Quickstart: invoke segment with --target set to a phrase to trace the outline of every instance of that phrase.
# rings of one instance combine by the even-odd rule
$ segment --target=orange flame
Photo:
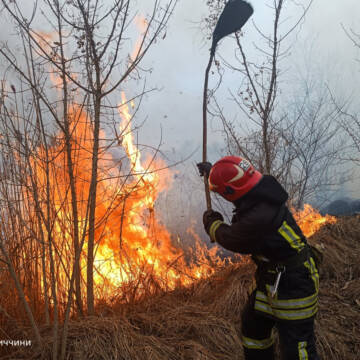
[[[294,214],[295,219],[305,236],[309,237],[316,233],[320,228],[326,224],[332,224],[337,222],[336,218],[332,216],[328,215],[323,216],[309,204],[305,204],[303,210],[298,212]]]

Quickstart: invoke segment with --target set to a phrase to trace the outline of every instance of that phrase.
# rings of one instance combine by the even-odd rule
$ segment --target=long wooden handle
[[[215,53],[212,49],[210,59],[208,65],[206,69],[205,78],[203,98],[203,162],[207,162],[207,114],[208,92],[208,81],[210,69],[214,58]],[[205,173],[204,178],[205,192],[207,209],[210,210],[211,208],[211,200],[208,181],[207,175]]]

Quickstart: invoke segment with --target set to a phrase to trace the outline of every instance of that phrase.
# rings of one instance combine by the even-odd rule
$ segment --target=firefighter
[[[205,211],[203,218],[204,227],[212,241],[233,252],[244,254],[250,254],[257,265],[255,276],[256,284],[255,290],[251,294],[242,315],[242,338],[245,360],[267,360],[274,359],[274,343],[272,331],[275,326],[278,330],[282,355],[284,360],[320,360],[316,351],[314,329],[314,318],[318,308],[319,275],[313,254],[303,234],[286,205],[288,194],[274,177],[260,174],[246,159],[234,156],[228,156],[221,159],[212,166],[210,163],[198,163],[200,174],[208,177],[210,190],[219,194],[235,206],[233,219],[231,225],[226,224],[221,213],[211,210]]]

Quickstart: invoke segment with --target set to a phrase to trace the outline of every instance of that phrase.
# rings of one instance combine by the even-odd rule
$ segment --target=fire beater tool
[[[207,114],[208,92],[208,81],[209,73],[215,54],[217,44],[222,38],[235,32],[240,30],[253,13],[253,8],[249,3],[243,0],[229,0],[226,4],[219,18],[213,34],[212,46],[211,46],[209,63],[206,69],[203,98],[203,162],[207,162]],[[206,198],[207,209],[211,210],[211,198],[210,196],[208,180],[206,175],[204,175],[205,192]]]

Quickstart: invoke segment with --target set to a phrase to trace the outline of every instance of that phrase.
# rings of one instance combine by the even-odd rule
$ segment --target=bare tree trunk
[[[76,180],[74,174],[74,169],[72,155],[71,133],[68,112],[68,103],[69,97],[66,76],[66,59],[63,46],[63,32],[61,22],[61,11],[58,0],[56,3],[57,11],[59,16],[57,17],[58,23],[58,29],[60,49],[61,57],[60,55],[61,63],[61,76],[63,88],[63,110],[64,132],[66,147],[67,162],[71,193],[71,204],[73,219],[74,250],[75,257],[74,258],[79,260],[75,264],[75,287],[76,301],[79,313],[83,316],[81,289],[81,281],[80,258],[81,257],[79,245],[79,230],[78,207],[76,188]]]
[[[38,223],[38,230],[40,234],[42,254],[41,255],[42,271],[42,275],[44,291],[45,315],[45,319],[46,325],[50,325],[49,308],[48,287],[46,267],[46,253],[47,255],[45,237],[42,224],[41,209],[39,206],[38,201],[36,201],[36,206],[37,208],[36,215]],[[48,149],[46,139],[46,135],[44,130],[39,97],[32,88],[32,95],[34,103],[36,114],[36,130],[39,136],[42,137],[45,150],[46,154],[46,180],[48,184],[50,180],[49,177],[49,168],[48,170],[49,162]],[[35,84],[37,83],[33,56],[32,49],[30,45],[30,39],[23,36],[24,51],[28,69],[29,76]],[[29,55],[24,43],[28,40]],[[34,198],[38,200],[38,195]],[[33,190],[37,191],[37,187]],[[48,196],[50,195],[48,192]]]
[[[96,204],[97,184],[98,159],[99,143],[100,119],[100,111],[101,101],[100,97],[96,97],[94,107],[95,107],[94,124],[94,128],[93,132],[94,140],[92,155],[92,170],[90,187],[89,194],[90,199],[89,216],[89,231],[88,246],[87,269],[87,308],[89,316],[94,314],[94,292],[93,275],[94,253],[95,232],[95,228],[96,224],[95,219]]]
[[[42,262],[44,281],[45,300],[46,312],[46,322],[49,323],[48,304],[48,289],[46,279],[46,262],[45,257],[47,253],[48,255],[50,267],[50,285],[54,308],[53,327],[53,360],[57,360],[58,348],[58,330],[59,316],[56,283],[56,272],[54,264],[52,231],[51,222],[51,205],[50,172],[49,163],[50,159],[45,129],[41,112],[39,95],[32,89],[33,98],[35,103],[37,117],[36,118],[36,123],[45,151],[45,167],[46,189],[46,217],[44,214],[39,201],[40,197],[38,192],[37,179],[36,181],[37,174],[33,171],[31,162],[32,156],[31,152],[29,152],[29,146],[25,145],[25,156],[29,166],[30,178],[32,185],[33,196],[39,225],[41,234],[41,239],[43,239],[43,246]],[[30,53],[30,58],[26,56],[29,72],[29,76],[35,84],[37,83],[34,65],[33,50],[31,46],[29,37],[27,37]],[[48,252],[46,252],[45,242],[45,238],[42,227],[43,222],[46,225]]]

